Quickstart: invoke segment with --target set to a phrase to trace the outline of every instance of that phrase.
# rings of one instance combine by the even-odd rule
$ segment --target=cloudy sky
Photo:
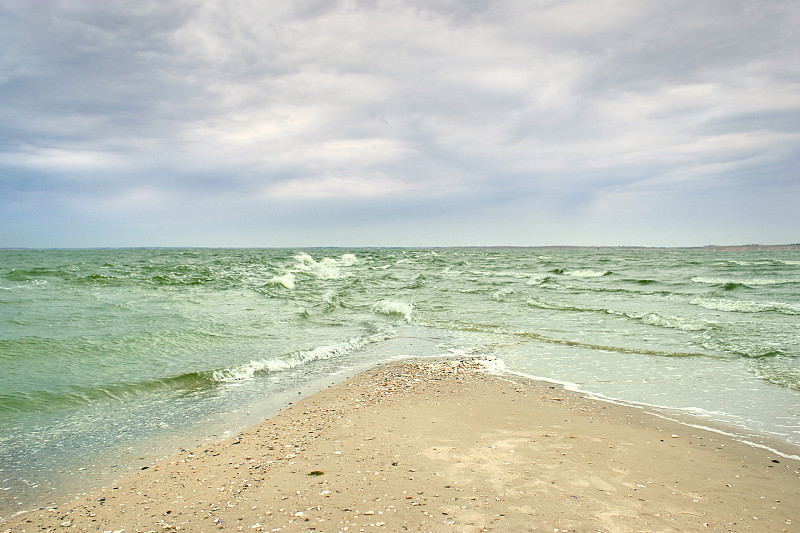
[[[800,242],[800,3],[795,0],[347,0],[120,0],[4,0],[0,5],[0,247],[201,246],[662,245]]]

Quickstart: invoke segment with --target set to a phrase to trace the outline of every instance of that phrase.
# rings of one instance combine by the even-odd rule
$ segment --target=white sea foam
[[[372,311],[378,313],[388,315],[395,315],[402,316],[405,320],[410,321],[413,309],[413,305],[411,302],[399,300],[382,300],[375,303],[372,307]]]
[[[504,373],[506,370],[506,363],[498,357],[489,355],[483,355],[481,356],[470,359],[471,362],[474,362],[483,367],[484,371],[491,373]]]
[[[800,283],[800,280],[784,279],[730,279],[709,277],[699,276],[690,278],[692,282],[705,284],[718,285],[735,284],[749,286],[758,286],[775,285],[795,283]]]
[[[791,315],[796,315],[800,314],[800,306],[781,302],[762,302],[735,300],[731,300],[700,298],[695,298],[689,303],[711,310],[715,310],[732,312],[755,313],[769,311],[773,311]]]
[[[710,325],[709,323],[680,317],[662,316],[656,313],[649,313],[641,317],[642,322],[650,325],[675,329],[686,331],[700,331],[708,329]]]
[[[360,263],[360,261],[355,254],[347,253],[341,256],[340,263],[344,266],[350,266],[355,265]]]
[[[295,289],[295,276],[291,273],[287,273],[280,276],[273,276],[268,283],[271,285],[280,285],[288,289]]]
[[[294,256],[295,259],[302,264],[315,264],[316,262],[309,254],[305,253],[301,253]]]
[[[294,257],[299,263],[296,265],[297,271],[306,273],[323,280],[331,280],[338,279],[345,277],[340,268],[340,264],[337,260],[326,257],[319,261],[307,254],[299,254]],[[352,254],[344,254],[354,257]]]
[[[335,260],[328,258],[323,258],[323,260],[317,264],[314,270],[314,274],[320,279],[328,280],[341,278],[343,275],[338,264]]]
[[[303,350],[292,353],[285,358],[274,358],[251,361],[245,364],[225,369],[212,372],[212,379],[219,382],[226,383],[252,379],[258,374],[284,371],[313,361],[343,356],[356,351],[367,345],[387,338],[387,333],[383,332],[369,337],[358,337],[334,344],[321,346],[308,350]]]
[[[562,309],[562,307],[554,304],[549,303],[534,297],[530,297],[527,301],[527,305],[534,307],[538,307],[543,309],[560,310]]]
[[[609,274],[609,271],[597,271],[584,269],[582,270],[574,270],[564,271],[563,274],[568,276],[579,277],[601,277]]]

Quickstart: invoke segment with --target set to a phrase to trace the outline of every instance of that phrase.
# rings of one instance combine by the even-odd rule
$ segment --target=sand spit
[[[381,365],[304,399],[232,439],[181,453],[138,471],[96,494],[20,515],[0,525],[0,532],[33,532],[296,531],[342,532],[381,531],[543,531],[550,532],[721,531],[800,531],[800,464],[716,434],[686,427],[631,408],[600,402],[545,383],[489,373],[491,362],[479,359],[413,360]]]

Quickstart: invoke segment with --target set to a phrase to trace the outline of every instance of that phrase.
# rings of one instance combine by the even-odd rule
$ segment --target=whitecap
[[[340,262],[342,266],[351,266],[361,263],[357,256],[351,253],[346,253],[341,256]]]
[[[381,300],[373,305],[371,309],[374,312],[387,315],[395,315],[402,316],[405,320],[409,321],[413,310],[413,305],[411,302],[399,300]]]
[[[327,280],[340,279],[344,276],[339,267],[339,262],[333,259],[325,257],[319,262],[307,254],[299,254],[294,256],[298,263],[296,271],[304,272],[322,280]]]
[[[714,310],[731,312],[754,313],[769,311],[773,311],[791,315],[795,315],[800,314],[800,306],[781,302],[761,302],[737,300],[730,300],[699,298],[695,298],[690,303],[710,310]]]
[[[602,277],[611,273],[608,271],[596,271],[585,269],[587,270],[576,270],[564,271],[562,274],[575,277]]]
[[[295,276],[291,273],[287,273],[280,276],[274,276],[267,282],[271,285],[280,285],[288,289],[295,289]]]

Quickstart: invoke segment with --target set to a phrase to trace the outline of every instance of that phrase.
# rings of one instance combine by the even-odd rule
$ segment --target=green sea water
[[[81,490],[187,442],[217,437],[254,422],[297,397],[367,366],[399,356],[457,353],[494,355],[511,372],[551,379],[602,397],[696,417],[755,441],[768,438],[800,446],[800,252],[722,252],[707,250],[364,249],[263,250],[251,249],[0,250],[0,517]]]

